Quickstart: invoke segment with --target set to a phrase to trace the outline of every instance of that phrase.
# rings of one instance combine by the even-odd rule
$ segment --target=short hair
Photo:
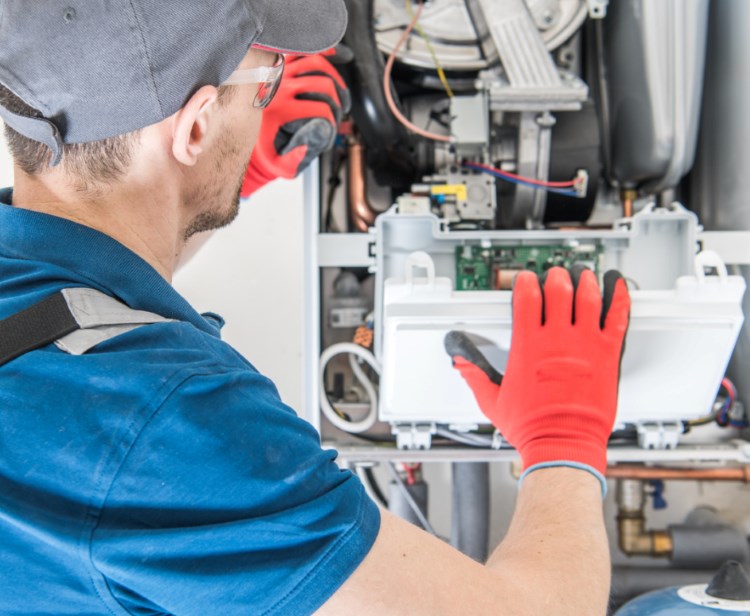
[[[129,168],[134,146],[138,142],[140,130],[100,140],[77,144],[63,144],[61,163],[63,167],[76,181],[80,189],[85,191],[108,184],[121,177]],[[5,135],[14,162],[28,175],[38,175],[49,167],[52,153],[48,146],[24,136],[6,124]],[[13,113],[42,118],[42,113],[29,105],[6,87],[0,84],[0,104]]]
[[[61,163],[66,172],[73,177],[79,190],[86,192],[95,190],[111,183],[122,177],[127,171],[130,165],[135,145],[139,142],[140,129],[128,133],[85,143],[63,145]],[[41,173],[49,167],[52,154],[49,146],[26,137],[5,123],[5,135],[14,162],[26,173],[33,176]],[[29,105],[5,86],[0,83],[0,105],[14,113],[35,117],[43,117],[42,113]],[[219,86],[218,91],[218,101],[221,106],[225,105],[235,96],[236,86]]]

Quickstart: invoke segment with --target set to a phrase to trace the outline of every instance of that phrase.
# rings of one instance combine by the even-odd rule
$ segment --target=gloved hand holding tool
[[[350,109],[350,94],[338,72],[322,54],[307,56],[293,56],[287,57],[284,75],[274,98],[264,112],[261,129],[247,169],[241,192],[241,197],[246,197],[277,177],[294,178],[314,159],[333,146],[341,119]]]
[[[600,479],[605,491],[606,449],[616,415],[620,365],[625,334],[629,323],[630,299],[625,281],[617,271],[605,273],[603,299],[594,272],[582,267],[574,268],[570,275],[564,268],[551,268],[542,284],[532,272],[522,272],[517,276],[513,292],[513,333],[505,375],[501,375],[492,367],[464,332],[451,331],[446,335],[445,346],[457,368],[472,390],[482,411],[521,456],[525,474],[543,467],[568,466],[588,470]]]

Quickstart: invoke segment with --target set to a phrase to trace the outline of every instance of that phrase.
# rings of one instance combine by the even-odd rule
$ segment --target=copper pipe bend
[[[348,146],[348,182],[349,212],[351,220],[356,230],[363,233],[373,226],[378,212],[372,208],[367,199],[365,181],[365,165],[364,146],[356,140],[351,139]]]

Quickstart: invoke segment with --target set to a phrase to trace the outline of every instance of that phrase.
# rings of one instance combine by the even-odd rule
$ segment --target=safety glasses
[[[221,85],[230,85],[259,84],[259,88],[253,103],[254,107],[262,109],[268,106],[278,89],[282,78],[285,62],[283,54],[277,54],[277,60],[273,66],[268,66],[235,70]]]

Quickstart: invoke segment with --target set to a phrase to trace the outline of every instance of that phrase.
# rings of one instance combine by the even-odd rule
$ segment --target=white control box
[[[741,303],[745,290],[744,278],[728,275],[722,262],[713,253],[701,253],[696,259],[696,275],[679,277],[671,290],[631,290],[632,304],[631,319],[621,371],[617,423],[670,422],[701,417],[710,412],[743,322]],[[431,256],[418,251],[407,258],[404,278],[385,280],[383,300],[382,367],[379,419],[392,423],[441,423],[459,427],[487,423],[471,392],[451,362],[443,347],[444,334],[453,329],[469,332],[494,366],[503,372],[511,339],[511,293],[507,291],[454,291],[451,278],[436,276]],[[705,267],[712,267],[719,275],[705,276]]]

